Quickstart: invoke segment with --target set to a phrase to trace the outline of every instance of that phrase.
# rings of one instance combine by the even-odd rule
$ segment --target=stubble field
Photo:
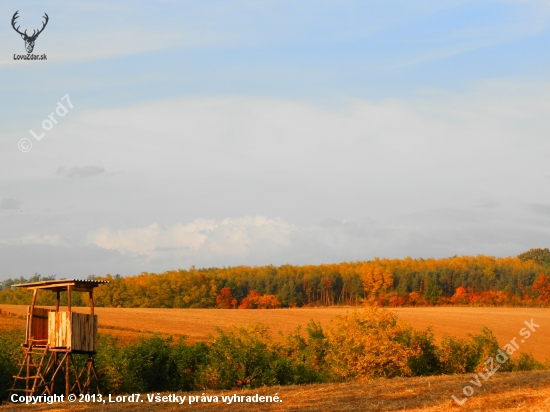
[[[132,339],[144,334],[158,333],[175,336],[188,336],[190,342],[206,339],[209,334],[215,334],[217,327],[227,331],[233,326],[242,326],[258,322],[268,325],[276,338],[280,330],[285,335],[300,326],[304,328],[311,319],[321,323],[323,327],[329,326],[332,319],[353,308],[313,308],[258,310],[186,309],[124,308],[96,308],[95,312],[99,317],[100,333],[108,333],[119,336],[124,339]],[[431,326],[438,341],[445,334],[461,337],[479,332],[484,325],[490,328],[497,338],[501,347],[515,337],[520,347],[519,351],[531,352],[536,359],[542,361],[550,358],[550,308],[488,308],[466,307],[424,307],[422,308],[403,308],[391,309],[398,314],[399,318],[407,321],[417,328],[426,328]],[[519,331],[527,326],[523,323],[532,319],[535,324],[540,325],[527,341],[522,343]],[[22,316],[26,315],[26,306],[18,305],[0,305],[1,310]],[[90,309],[84,308],[73,309],[85,313]]]
[[[145,411],[153,409],[159,411],[185,410],[202,411],[228,410],[243,411],[393,411],[397,410],[430,412],[457,411],[550,411],[550,371],[535,371],[531,372],[498,373],[482,384],[461,407],[450,398],[454,395],[463,400],[462,388],[472,380],[472,375],[433,376],[335,384],[323,384],[264,388],[224,392],[208,391],[207,395],[219,395],[219,403],[200,403],[179,405],[165,402],[149,402],[143,393],[144,403],[70,404],[38,405],[30,406],[9,404],[0,406],[0,411],[32,410],[37,411],[70,411],[103,410]],[[192,341],[205,339],[219,327],[226,330],[236,326],[259,322],[269,325],[276,337],[280,331],[286,334],[299,326],[305,327],[311,318],[326,327],[334,317],[354,309],[350,308],[314,308],[267,310],[167,309],[96,308],[99,319],[101,333],[108,333],[129,340],[153,333],[176,336],[186,335]],[[550,357],[550,309],[530,308],[407,308],[393,309],[400,317],[418,328],[431,327],[439,340],[445,333],[459,337],[478,332],[485,325],[495,333],[501,346],[515,337],[520,342],[519,329],[526,327],[524,320],[540,325],[527,341],[520,343],[520,349],[531,353],[540,361]],[[260,404],[242,403],[228,405],[221,402],[221,395],[278,395],[283,403]],[[0,318],[0,329],[24,324],[26,306],[0,305],[3,314]],[[203,392],[178,394],[200,396]],[[86,312],[88,308],[74,308],[79,312]],[[5,315],[7,311],[18,316]]]
[[[9,411],[54,411],[59,412],[99,410],[144,412],[152,410],[157,411],[268,411],[276,412],[291,411],[323,412],[328,411],[394,411],[427,412],[476,411],[550,411],[550,371],[497,373],[487,381],[470,397],[460,407],[452,398],[453,394],[459,400],[465,399],[462,390],[472,377],[467,375],[456,375],[404,378],[335,384],[324,384],[268,387],[251,390],[227,391],[207,391],[206,395],[219,397],[220,401],[216,403],[206,403],[182,404],[163,402],[148,402],[146,394],[142,394],[138,403],[115,403],[97,404],[90,403],[22,405],[8,404],[0,407],[0,412]],[[283,402],[276,403],[235,403],[228,405],[221,401],[221,395],[231,396],[235,394],[242,396],[273,396],[277,394]],[[202,396],[203,392],[179,393],[178,396]]]

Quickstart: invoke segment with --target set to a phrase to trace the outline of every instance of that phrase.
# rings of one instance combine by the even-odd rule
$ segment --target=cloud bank
[[[226,257],[224,256],[244,257],[253,249],[257,249],[260,244],[262,249],[272,249],[277,249],[289,245],[289,237],[296,228],[280,219],[271,219],[261,216],[251,217],[247,216],[242,218],[217,220],[198,219],[191,223],[164,227],[154,224],[141,228],[112,231],[106,228],[95,231],[88,236],[89,242],[99,247],[133,255],[141,255],[146,256],[148,260],[155,258],[209,256]]]
[[[545,132],[550,126],[549,86],[500,82],[486,82],[460,96],[435,91],[431,97],[416,101],[386,100],[378,102],[354,99],[328,106],[281,99],[201,97],[160,101],[112,110],[77,111],[23,155],[0,151],[0,172],[8,189],[1,192],[25,205],[23,212],[13,208],[17,202],[3,203],[1,248],[26,269],[43,264],[42,274],[60,273],[50,257],[78,251],[86,257],[89,268],[67,263],[70,272],[101,273],[109,262],[108,272],[128,274],[132,271],[161,271],[180,267],[333,262],[388,257],[440,257],[464,254],[515,255],[533,247],[545,247],[550,239],[549,192],[541,189],[547,185],[550,148]],[[32,248],[38,256],[28,263],[25,250]],[[60,159],[76,166],[59,169]],[[17,176],[6,181],[12,170],[18,170]],[[106,171],[119,170],[114,176]]]

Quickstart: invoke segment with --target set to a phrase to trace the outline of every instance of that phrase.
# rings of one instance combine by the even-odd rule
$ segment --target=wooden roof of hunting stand
[[[76,291],[85,292],[90,291],[102,284],[109,283],[108,281],[100,280],[90,280],[68,279],[62,279],[58,280],[51,280],[28,283],[11,285],[15,287],[26,289],[42,289],[56,291],[66,291],[69,286],[73,287],[72,290]]]
[[[33,291],[31,306],[28,306],[26,334],[25,341],[22,345],[23,351],[23,357],[18,375],[14,377],[14,383],[10,393],[23,392],[31,395],[40,394],[53,394],[56,390],[56,376],[62,368],[65,373],[65,391],[66,395],[77,390],[79,393],[90,392],[94,378],[97,386],[95,393],[99,393],[99,383],[94,364],[93,356],[97,350],[97,336],[98,320],[94,312],[93,289],[109,281],[98,280],[60,279],[13,285],[14,287]],[[90,314],[71,312],[71,295],[72,291],[81,292],[87,292],[89,296]],[[35,308],[36,299],[38,290],[48,290],[56,293],[56,305],[55,310],[47,308]],[[89,357],[79,374],[72,360],[72,354],[84,354]],[[67,311],[60,311],[60,292],[67,292]]]
[[[38,290],[49,290],[57,294],[56,312],[59,311],[60,292],[68,292],[68,311],[71,312],[71,301],[70,292],[74,291],[83,292],[89,292],[91,314],[94,314],[93,289],[99,286],[99,285],[109,283],[108,281],[96,280],[60,279],[62,280],[52,280],[28,283],[11,285],[15,287],[34,291],[31,308],[34,308],[36,296]]]

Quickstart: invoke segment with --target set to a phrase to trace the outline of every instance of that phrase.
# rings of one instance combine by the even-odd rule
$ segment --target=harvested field
[[[349,308],[333,307],[329,308],[310,308],[259,310],[186,309],[108,308],[96,308],[95,312],[99,315],[100,333],[120,334],[125,340],[144,333],[158,332],[165,335],[181,336],[186,334],[191,342],[204,339],[215,332],[217,326],[227,331],[233,325],[241,326],[257,322],[261,322],[269,326],[274,333],[281,331],[285,334],[294,330],[299,326],[305,327],[311,318],[319,322],[324,326],[328,326],[334,317],[353,309]],[[437,340],[445,334],[463,337],[468,333],[478,333],[484,325],[489,327],[497,338],[501,346],[516,337],[521,351],[531,352],[536,359],[543,361],[550,357],[550,308],[488,308],[466,307],[423,307],[421,308],[401,308],[393,309],[400,317],[418,328],[432,327]],[[519,330],[525,327],[524,322],[532,320],[540,326],[525,343],[520,343]],[[18,305],[0,305],[0,309],[20,315],[26,315],[26,306]],[[88,308],[74,308],[74,310],[86,312]]]
[[[19,316],[12,313],[7,312],[3,311],[0,308],[0,331],[3,329],[11,329],[19,326],[24,325],[24,320]]]
[[[141,336],[150,337],[160,332],[145,331],[123,327],[100,325],[99,330],[99,334],[106,334],[115,335],[124,342],[129,342],[134,341]],[[20,306],[17,310],[10,312],[0,310],[0,331],[12,329],[18,327],[25,327],[25,315],[15,314],[15,312],[19,313]],[[179,336],[176,334],[161,334],[166,337],[171,336]]]
[[[550,411],[550,371],[532,372],[497,373],[475,390],[474,394],[460,407],[450,398],[454,395],[461,401],[464,397],[461,390],[473,376],[459,375],[413,378],[400,378],[388,380],[378,380],[362,383],[325,384],[262,388],[235,392],[207,392],[209,396],[233,395],[233,394],[254,396],[255,394],[273,396],[277,393],[283,402],[258,404],[236,403],[228,405],[221,402],[215,403],[201,403],[180,405],[168,403],[149,403],[145,395],[141,395],[142,402],[135,403],[79,404],[65,404],[22,406],[6,405],[0,407],[0,411],[85,411],[89,410],[132,411],[167,411],[178,410],[201,411],[308,411],[312,412],[331,411],[412,411],[433,412],[456,411]],[[201,396],[201,393],[179,393],[180,396],[189,395]]]

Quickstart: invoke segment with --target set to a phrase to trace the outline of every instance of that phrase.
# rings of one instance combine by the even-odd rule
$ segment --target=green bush
[[[16,375],[18,370],[17,364],[21,357],[21,350],[20,343],[24,341],[25,331],[23,327],[0,331],[0,399],[6,399],[8,395],[8,391],[11,387],[13,383],[12,376]]]
[[[280,384],[304,384],[320,382],[327,382],[332,381],[327,366],[326,356],[328,349],[328,343],[324,332],[320,324],[311,320],[306,328],[307,336],[307,340],[301,335],[301,326],[285,337],[284,343],[276,346],[276,350],[284,359],[288,359],[289,365],[284,374],[279,373],[278,377]]]
[[[172,348],[171,357],[171,361],[175,367],[170,382],[170,390],[192,391],[202,389],[197,378],[199,371],[207,364],[209,348],[206,343],[202,341],[191,345],[187,344],[184,338],[180,338],[177,344]]]
[[[95,364],[102,386],[102,390],[106,393],[126,393],[132,390],[128,391],[128,382],[133,379],[129,375],[129,369],[123,345],[118,338],[110,335],[99,335],[98,342],[98,351],[95,357]]]
[[[257,324],[246,327],[234,328],[230,332],[225,332],[219,329],[218,334],[209,347],[206,364],[201,368],[199,380],[204,387],[215,389],[223,389],[237,387],[257,387],[267,385],[274,385],[278,383],[277,374],[277,368],[288,366],[274,351],[270,349],[270,339],[267,326],[261,324]]]
[[[534,359],[532,355],[526,353],[522,353],[514,357],[509,358],[505,363],[501,365],[500,371],[509,372],[525,371],[540,370],[549,369],[550,365],[542,363]]]
[[[134,344],[127,345],[125,350],[128,362],[129,373],[133,378],[135,389],[131,392],[136,392],[143,393],[158,390],[167,390],[171,388],[171,384],[176,372],[176,366],[173,361],[172,357],[173,345],[172,338],[163,338],[160,336],[154,336],[148,339],[144,338],[140,338],[138,342]]]
[[[148,338],[142,337],[136,343],[125,344],[121,343],[118,338],[107,335],[99,339],[100,344],[96,358],[96,365],[105,391],[112,393],[141,393],[155,391],[170,391],[183,390],[187,391],[199,389],[197,375],[199,370],[207,360],[208,348],[204,341],[189,346],[183,337],[176,342],[171,338],[163,338],[157,335]]]
[[[467,373],[477,372],[485,367],[485,361],[489,358],[495,356],[499,348],[497,340],[489,329],[484,327],[479,335],[474,335],[469,334],[467,338],[462,339],[446,336],[442,339],[439,350],[440,373],[444,374]]]
[[[408,366],[411,376],[427,376],[439,374],[441,373],[441,363],[438,354],[438,350],[433,333],[430,328],[422,331],[411,329],[402,335],[402,342],[408,346],[418,348],[418,352],[410,357],[408,362]]]

